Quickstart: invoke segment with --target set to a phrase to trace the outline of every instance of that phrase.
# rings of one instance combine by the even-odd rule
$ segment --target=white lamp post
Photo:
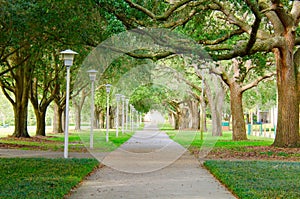
[[[116,94],[116,101],[117,105],[116,110],[116,137],[118,137],[119,129],[119,103],[121,95],[120,94]]]
[[[140,113],[140,119],[139,117],[140,122],[138,123],[142,124],[142,113]]]
[[[122,135],[124,132],[124,126],[125,114],[124,116],[125,113],[125,109],[124,111],[125,106],[124,108],[125,104],[125,96],[123,95],[121,95],[122,105]]]
[[[126,120],[126,132],[128,129],[128,124],[129,122],[128,113],[129,99],[125,99],[126,105],[126,116],[125,114]]]
[[[130,129],[132,133],[133,130],[133,107],[130,103]]]
[[[94,70],[91,70],[87,71],[89,75],[91,82],[91,124],[90,141],[90,149],[93,149],[93,134],[94,112],[94,84],[96,77],[97,71],[93,69]]]
[[[74,56],[79,53],[73,51],[69,49],[66,50],[61,52],[64,62],[65,67],[66,65],[67,71],[67,76],[66,95],[66,100],[65,119],[65,127],[64,132],[65,130],[64,145],[64,158],[68,158],[68,130],[69,124],[69,102],[70,84],[70,68],[73,64]]]
[[[137,128],[137,130],[140,124],[139,123],[139,112],[137,110],[136,115],[136,120],[137,126],[136,124]]]
[[[109,140],[109,130],[108,132],[109,126],[109,96],[111,85],[109,84],[104,85],[106,86],[107,99],[107,103],[105,104],[107,104],[106,123],[106,142],[110,141]]]

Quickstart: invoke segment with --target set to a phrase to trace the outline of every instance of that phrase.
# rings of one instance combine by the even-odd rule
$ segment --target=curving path
[[[164,133],[159,131],[155,125],[147,125],[143,131],[136,132],[133,137],[121,146],[120,148],[104,157],[98,157],[106,166],[98,170],[84,181],[77,189],[72,191],[69,198],[87,199],[91,198],[112,199],[117,199],[122,198],[126,199],[149,198],[174,198],[187,199],[191,198],[206,199],[226,199],[235,198],[232,194],[223,187],[208,171],[201,167],[199,162],[180,145],[174,142]]]

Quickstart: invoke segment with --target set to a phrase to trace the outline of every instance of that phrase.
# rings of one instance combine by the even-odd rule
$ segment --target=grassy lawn
[[[20,148],[24,150],[29,150],[33,149],[40,150],[63,151],[64,145],[64,134],[54,134],[48,133],[47,136],[43,137],[20,138],[6,137],[0,138],[0,144],[9,148]],[[112,151],[119,147],[122,144],[128,140],[132,135],[132,133],[123,133],[119,132],[119,136],[117,138],[115,131],[109,131],[109,142],[106,142],[105,135],[105,130],[94,130],[94,148],[101,151]],[[87,148],[89,148],[90,131],[88,130],[78,132],[71,132],[69,135],[69,151],[74,152],[78,152],[87,151]]]
[[[18,199],[27,198],[35,199],[46,198],[62,198],[87,175],[95,168],[99,165],[98,161],[94,159],[54,159],[32,158],[0,158],[0,174],[1,178],[0,185],[0,198],[6,199],[10,199],[14,198]]]
[[[231,161],[213,160],[209,160],[204,163],[205,167],[209,169],[212,174],[214,175],[234,193],[240,198],[244,199],[263,198],[278,198],[287,199],[285,198],[293,199],[300,198],[300,162],[287,162],[265,161]]]
[[[213,143],[215,148],[237,149],[237,148],[241,147],[250,146],[269,146],[273,143],[273,139],[269,138],[258,137],[252,136],[248,136],[248,140],[244,141],[232,141],[232,133],[227,131],[228,132],[223,132],[223,136],[217,137],[210,136],[207,132],[203,133],[203,139],[201,139],[201,135],[200,132],[190,131],[182,131],[172,130],[170,129],[165,131],[169,136],[169,137],[183,146],[187,148],[190,147],[201,147],[201,146],[206,144],[207,143]]]
[[[287,198],[291,199],[296,198],[300,198],[300,148],[276,148],[271,146],[273,139],[253,136],[248,136],[248,140],[244,141],[232,141],[232,132],[223,132],[223,136],[219,137],[213,137],[206,133],[203,134],[203,140],[201,140],[201,136],[199,132],[191,131],[176,131],[165,125],[162,130],[166,132],[170,138],[187,148],[197,157],[198,153],[204,148],[210,147],[211,151],[205,157],[204,166],[224,184],[237,196],[242,199],[265,198]]]

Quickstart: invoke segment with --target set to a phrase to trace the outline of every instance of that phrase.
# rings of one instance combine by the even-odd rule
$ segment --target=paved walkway
[[[154,126],[149,125],[142,131],[137,132],[132,138],[118,149],[104,157],[93,154],[97,158],[106,166],[98,170],[81,184],[76,190],[73,190],[69,198],[87,199],[91,198],[112,199],[124,198],[128,199],[145,198],[174,198],[187,199],[191,198],[206,199],[225,199],[236,198],[228,191],[206,170],[200,166],[200,163],[181,146],[170,139],[165,133],[161,132]]]

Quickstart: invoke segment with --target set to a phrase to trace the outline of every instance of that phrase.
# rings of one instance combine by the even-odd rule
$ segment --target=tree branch
[[[261,8],[261,13],[265,14],[265,16],[269,19],[272,24],[274,28],[275,34],[276,36],[280,36],[284,30],[284,28],[279,18],[275,12],[272,8],[272,4],[269,4],[264,1],[260,1],[259,4],[260,10]]]
[[[150,18],[155,19],[156,17],[156,15],[149,10],[145,8],[144,7],[139,5],[135,3],[130,0],[125,0],[126,4],[127,2],[131,8],[134,8],[144,13],[150,17]]]
[[[234,30],[231,32],[215,40],[205,40],[207,41],[202,40],[198,41],[199,44],[212,45],[218,44],[227,40],[233,37],[234,36],[239,35],[245,32],[243,30],[239,28],[239,29]]]
[[[292,16],[287,13],[280,1],[281,0],[271,0],[272,4],[273,4],[272,7],[280,20],[285,28],[289,27],[294,25],[293,22]]]
[[[227,74],[225,71],[221,71],[216,69],[217,68],[211,68],[210,71],[210,73],[212,73],[219,76],[228,87],[231,83],[232,81],[232,80]]]
[[[170,23],[164,24],[163,27],[166,28],[170,28],[175,29],[177,27],[187,23],[188,21],[192,19],[192,17],[196,15],[197,13],[197,11],[196,10],[192,10],[189,14],[185,19],[180,19],[176,21],[174,21]]]
[[[161,15],[158,16],[154,14],[154,13],[142,6],[133,2],[130,0],[125,0],[129,5],[129,6],[138,10],[144,13],[154,20],[165,21],[179,8],[183,6],[188,4],[188,3],[192,1],[193,0],[183,0],[176,3],[172,6],[165,12]]]
[[[300,16],[300,2],[299,0],[295,0],[293,3],[293,8],[292,6],[291,14],[293,18],[295,21],[295,26],[297,26],[298,22],[299,24]]]
[[[220,60],[228,60],[239,56],[242,57],[246,55],[250,55],[260,51],[266,52],[270,52],[273,48],[281,48],[281,46],[285,43],[284,38],[280,37],[274,37],[264,40],[258,40],[253,46],[253,47],[248,54],[246,51],[247,42],[245,41],[239,43],[233,48],[232,49],[232,45],[225,46],[229,49],[229,52],[222,54],[216,54],[210,53],[212,57],[216,58]],[[214,51],[222,50],[226,47],[222,44],[220,49],[218,49],[218,45],[214,46],[211,46],[213,47],[207,46],[207,50]]]
[[[262,76],[250,83],[242,87],[241,91],[244,92],[245,92],[245,91],[257,86],[262,80],[268,79],[274,76],[276,74],[274,73],[271,73],[267,74],[263,76]]]
[[[261,21],[261,15],[259,11],[259,8],[255,5],[249,0],[245,0],[245,1],[254,14],[255,16],[255,20],[252,26],[249,40],[248,41],[247,45],[245,50],[247,54],[249,53],[253,46],[256,41],[260,23]]]
[[[219,0],[214,0],[214,4],[215,2],[221,8],[217,9],[222,12],[227,18],[223,20],[225,20],[231,24],[235,25],[239,27],[245,32],[251,35],[252,29],[250,25],[249,25],[244,21],[238,18],[231,13],[231,10],[230,10],[223,5]],[[257,30],[257,38],[262,39],[266,39],[270,37],[270,34],[266,32],[261,30]]]

